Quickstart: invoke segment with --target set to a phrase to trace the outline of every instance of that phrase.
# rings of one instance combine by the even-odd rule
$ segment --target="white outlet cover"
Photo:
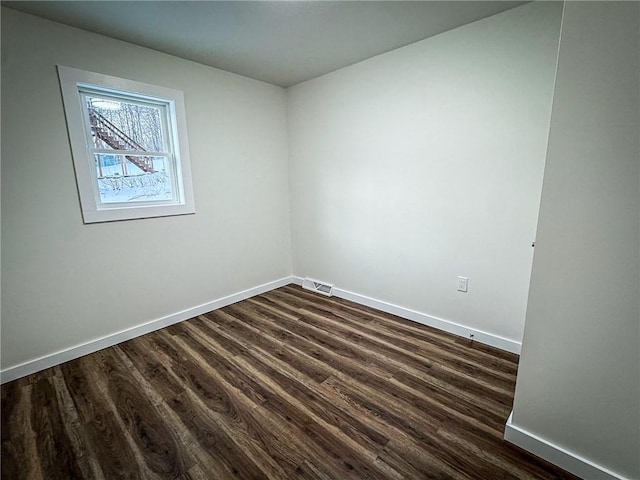
[[[461,292],[467,292],[468,288],[468,277],[458,276],[458,281],[457,290]]]

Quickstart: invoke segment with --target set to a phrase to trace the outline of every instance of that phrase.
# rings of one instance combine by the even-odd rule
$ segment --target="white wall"
[[[285,90],[147,49],[2,8],[2,365],[3,369],[268,282],[291,275]],[[185,95],[196,206],[196,215],[83,225],[56,68],[57,63],[182,90]]]
[[[551,126],[527,316],[513,412],[513,424],[558,446],[629,479],[640,479],[640,363],[639,248],[640,76],[639,52],[640,8],[635,2],[566,2]]]
[[[561,12],[561,4],[541,2],[517,8],[371,59],[290,88],[288,102],[289,145],[294,273],[334,283],[338,287],[520,342],[525,312],[548,132]],[[469,291],[465,294],[456,291],[457,275],[469,276]]]

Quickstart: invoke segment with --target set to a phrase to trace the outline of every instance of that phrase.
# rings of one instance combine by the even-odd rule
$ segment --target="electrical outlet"
[[[457,290],[461,292],[467,292],[468,288],[468,277],[458,276]]]

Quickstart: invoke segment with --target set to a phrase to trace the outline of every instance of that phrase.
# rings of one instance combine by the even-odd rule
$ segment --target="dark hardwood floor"
[[[2,390],[2,479],[313,479],[317,480],[384,479],[572,479],[576,478],[502,441],[504,425],[512,404],[518,357],[337,298],[326,298],[290,285],[1,386]]]

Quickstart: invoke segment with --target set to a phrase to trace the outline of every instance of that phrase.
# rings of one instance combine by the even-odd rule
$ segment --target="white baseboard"
[[[5,369],[0,372],[0,383],[5,383],[60,364],[140,336],[223,307],[286,285],[292,282],[291,276],[277,280],[185,310],[133,327],[50,354]]]
[[[631,480],[607,469],[575,453],[570,451],[534,434],[519,426],[514,424],[512,420],[513,411],[509,417],[505,426],[504,438],[511,443],[580,477],[586,479],[611,480]]]
[[[521,350],[521,342],[499,336],[436,317],[419,312],[403,307],[338,288],[334,286],[333,295],[341,298],[410,320],[454,334],[465,338],[469,338],[473,335],[474,340],[519,355]],[[292,282],[302,286],[303,278],[294,276]]]
[[[291,283],[302,285],[302,278],[294,276],[283,278],[222,298],[133,327],[10,367],[0,371],[0,383],[5,383],[60,364],[174,324],[266,292]],[[335,287],[333,291],[335,296],[432,327],[467,338],[473,334],[475,340],[519,355],[521,344],[518,342],[415,311]]]

